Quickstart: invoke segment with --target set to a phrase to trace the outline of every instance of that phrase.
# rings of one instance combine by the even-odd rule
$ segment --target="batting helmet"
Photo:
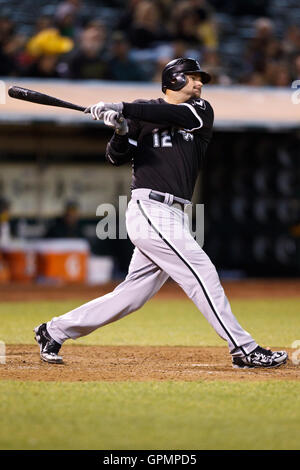
[[[202,71],[200,65],[198,61],[191,58],[180,58],[170,61],[164,68],[162,74],[162,90],[165,94],[167,88],[176,91],[180,90],[186,85],[187,81],[185,74],[194,73],[200,73],[202,83],[205,84],[210,81],[211,77],[207,72]]]

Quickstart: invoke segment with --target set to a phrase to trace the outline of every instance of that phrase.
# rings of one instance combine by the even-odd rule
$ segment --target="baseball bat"
[[[24,88],[17,86],[11,86],[8,90],[8,95],[13,98],[31,102],[44,105],[54,106],[58,107],[67,108],[83,112],[87,107],[80,106],[51,96],[40,92]]]

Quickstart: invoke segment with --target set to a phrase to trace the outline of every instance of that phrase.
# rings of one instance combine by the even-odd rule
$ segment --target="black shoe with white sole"
[[[233,368],[271,368],[278,367],[286,363],[288,358],[288,354],[284,351],[277,351],[273,352],[270,350],[257,346],[255,350],[250,353],[249,355],[241,357],[232,357],[232,364]]]
[[[57,354],[61,348],[61,344],[57,343],[49,334],[46,327],[45,322],[35,328],[33,331],[35,332],[35,339],[40,347],[40,356],[43,361],[50,363],[59,364],[63,363],[63,358]]]

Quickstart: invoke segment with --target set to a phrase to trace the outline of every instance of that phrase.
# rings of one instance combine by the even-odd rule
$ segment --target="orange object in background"
[[[10,282],[10,271],[6,261],[3,258],[2,254],[0,252],[0,284],[6,283]]]
[[[77,239],[51,239],[42,241],[37,244],[37,275],[39,280],[45,282],[50,281],[64,283],[84,283],[87,279],[87,265],[89,254],[89,245],[85,240]]]
[[[2,249],[4,263],[9,271],[9,281],[31,281],[35,278],[36,274],[36,255],[33,244],[28,242],[24,242],[17,240],[18,241],[13,241],[4,247]]]

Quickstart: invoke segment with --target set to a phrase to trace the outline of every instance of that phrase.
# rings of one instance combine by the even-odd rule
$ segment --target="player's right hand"
[[[85,109],[84,113],[88,114],[89,113],[91,114],[94,120],[101,120],[102,118],[101,116],[104,111],[112,110],[121,113],[123,109],[123,103],[106,103],[102,101],[101,101],[97,103],[93,105],[92,105]]]

